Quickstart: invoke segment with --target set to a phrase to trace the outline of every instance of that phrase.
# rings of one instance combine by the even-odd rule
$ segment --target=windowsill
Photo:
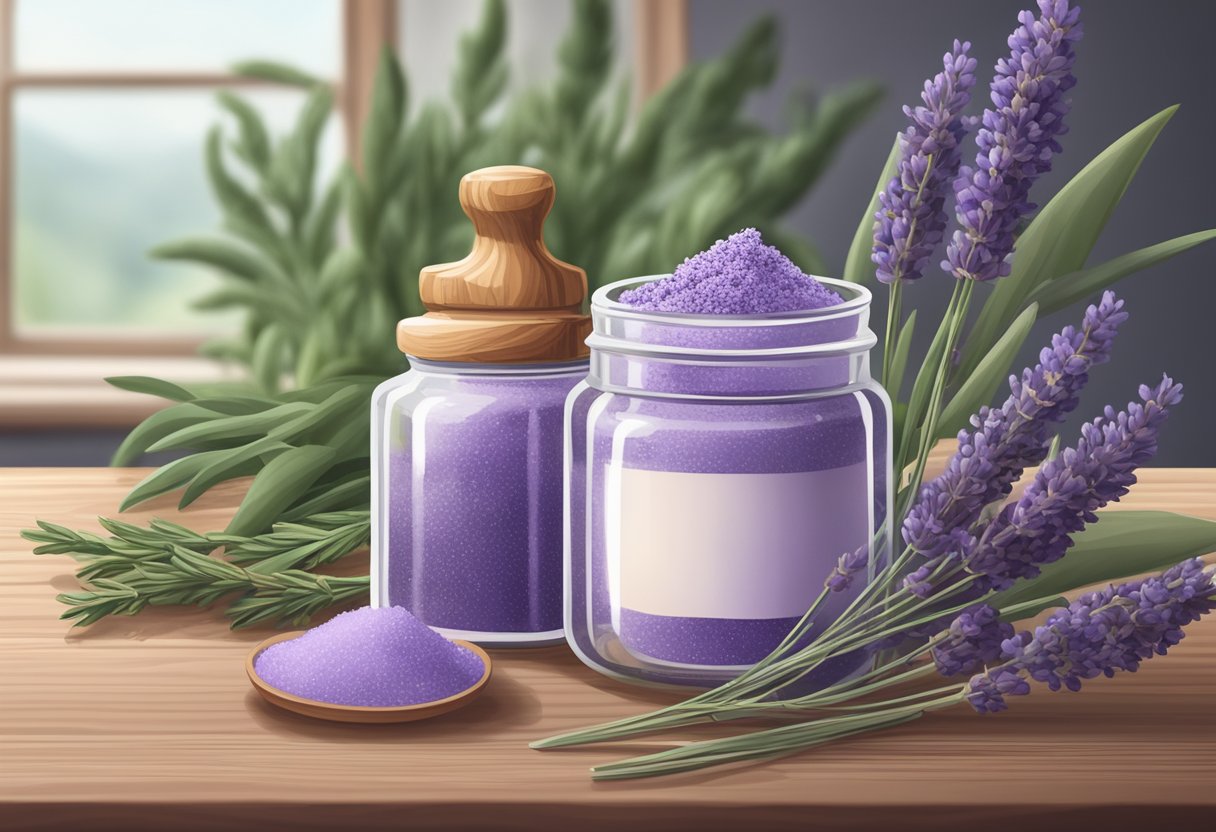
[[[34,356],[0,355],[0,428],[130,427],[169,403],[160,398],[119,390],[104,382],[104,377],[134,375],[151,376],[187,384],[193,383],[238,380],[242,377],[237,370],[197,357]]]

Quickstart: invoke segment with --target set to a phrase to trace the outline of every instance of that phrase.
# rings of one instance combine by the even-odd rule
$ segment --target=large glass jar
[[[712,685],[728,679],[771,652],[807,611],[842,554],[872,544],[871,569],[885,560],[889,529],[891,427],[889,399],[869,374],[868,354],[876,339],[868,327],[870,291],[842,281],[822,279],[844,299],[837,306],[805,312],[741,316],[696,315],[640,311],[616,301],[619,293],[653,277],[625,280],[599,289],[592,298],[591,375],[571,392],[566,409],[566,569],[565,624],[567,640],[583,662],[611,676],[650,683]],[[834,594],[815,623],[817,632],[839,615],[865,582],[856,581],[852,590]],[[858,670],[863,656],[824,669],[823,684]]]
[[[503,646],[562,641],[562,414],[567,393],[587,374],[586,360],[544,365],[485,365],[432,362],[411,358],[411,370],[378,386],[372,400],[374,485],[373,535],[378,556],[373,575],[373,597],[378,605],[402,605],[427,624],[452,637]]]

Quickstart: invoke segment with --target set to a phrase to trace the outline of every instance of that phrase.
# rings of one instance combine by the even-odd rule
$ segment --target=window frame
[[[35,0],[0,0],[0,361],[0,426],[114,426],[135,424],[164,403],[114,390],[101,382],[102,375],[140,374],[204,380],[234,378],[233,372],[196,354],[209,335],[166,337],[160,335],[64,337],[50,329],[41,334],[18,333],[15,320],[13,260],[13,107],[16,91],[29,88],[166,89],[274,88],[275,84],[225,73],[157,71],[18,71],[14,63],[15,3]],[[398,0],[341,0],[342,78],[334,80],[336,107],[342,118],[346,154],[358,165],[360,128],[370,107],[371,89],[382,45],[398,46],[400,30]],[[639,104],[673,78],[686,65],[688,49],[687,0],[633,0],[635,102]],[[65,408],[67,402],[77,402],[79,407]]]
[[[49,327],[42,333],[18,333],[14,300],[13,193],[15,150],[13,143],[13,104],[19,89],[153,89],[214,90],[229,88],[275,88],[272,83],[221,72],[181,72],[170,70],[107,71],[19,71],[12,62],[16,3],[24,0],[0,0],[0,83],[0,356],[93,355],[126,356],[162,355],[191,356],[208,337],[205,333],[186,336],[104,336],[66,337]],[[357,133],[370,93],[371,82],[381,45],[396,40],[396,0],[341,0],[342,31],[337,33],[342,45],[342,78],[334,80],[337,107],[342,115],[347,149],[358,148]]]

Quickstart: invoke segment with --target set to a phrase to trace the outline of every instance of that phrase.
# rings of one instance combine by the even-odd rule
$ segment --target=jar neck
[[[524,378],[574,376],[582,377],[588,370],[588,360],[584,359],[564,362],[521,364],[496,364],[430,361],[407,355],[412,370],[423,374],[467,377],[472,376],[508,379],[513,377]]]
[[[837,280],[821,279],[842,296],[842,303],[822,309],[766,315],[728,316],[653,313],[626,306],[615,299],[619,293],[653,277],[617,282],[598,291],[592,301],[593,333],[587,342],[591,349],[589,384],[604,390],[668,397],[723,400],[806,398],[870,384],[869,353],[877,339],[868,327],[870,292],[863,287]]]

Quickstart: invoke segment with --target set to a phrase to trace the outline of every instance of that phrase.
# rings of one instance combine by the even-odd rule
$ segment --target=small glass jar
[[[566,395],[587,374],[587,360],[541,365],[489,365],[434,362],[411,357],[411,370],[378,386],[372,401],[372,458],[378,469],[373,476],[373,535],[378,556],[373,574],[372,596],[379,606],[404,606],[423,622],[452,637],[507,647],[562,641],[562,419]]]
[[[522,166],[498,166],[472,171],[461,178],[458,198],[475,231],[471,252],[460,261],[427,266],[419,273],[418,292],[427,312],[398,322],[397,345],[410,361],[411,370],[378,386],[371,403],[371,483],[372,605],[402,607],[447,636],[495,646],[528,646],[562,641],[562,491],[563,407],[568,393],[587,371],[590,319],[583,311],[588,284],[582,268],[554,259],[543,242],[543,224],[555,200],[554,182],[547,172]]]
[[[868,354],[877,339],[867,327],[871,292],[855,284],[821,278],[844,299],[841,304],[818,310],[746,316],[697,315],[641,311],[616,301],[622,291],[660,276],[624,280],[602,288],[592,298],[591,375],[571,392],[566,408],[566,569],[565,624],[567,640],[583,662],[610,676],[641,682],[710,686],[729,679],[771,652],[801,619],[843,553],[872,544],[871,571],[886,560],[891,496],[889,398],[870,376]],[[815,623],[816,633],[837,617],[866,582],[858,579],[852,589],[832,595]],[[826,684],[856,671],[865,659],[860,656],[824,669],[815,683]]]

